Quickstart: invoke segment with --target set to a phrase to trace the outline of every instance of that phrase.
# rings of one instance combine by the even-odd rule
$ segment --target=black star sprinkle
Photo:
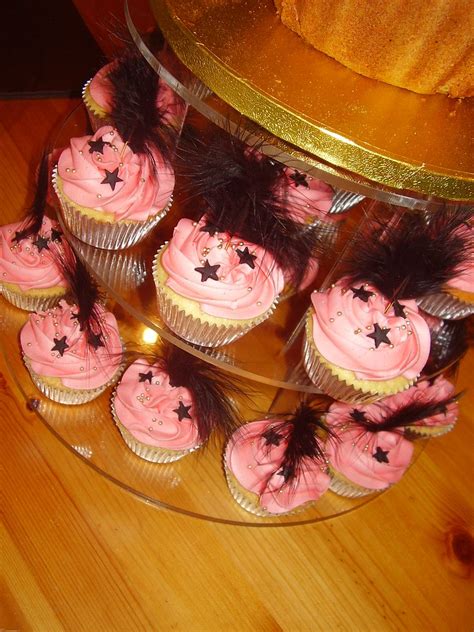
[[[206,258],[204,266],[193,269],[201,274],[201,282],[205,282],[210,278],[214,280],[218,280],[217,271],[220,267],[220,264],[210,265],[208,260]]]
[[[388,455],[389,451],[385,451],[380,448],[380,446],[377,446],[376,451],[377,452],[373,453],[372,457],[380,463],[389,463]]]
[[[357,409],[352,409],[354,410],[350,413],[350,417],[357,423],[363,423],[366,421],[366,417],[364,412]]]
[[[97,334],[91,333],[88,337],[88,342],[96,351],[99,347],[103,347],[105,346],[102,340],[101,339],[101,333]]]
[[[374,323],[374,330],[371,334],[367,334],[367,337],[372,338],[375,343],[375,347],[378,348],[382,342],[383,343],[390,345],[391,343],[390,339],[389,339],[387,334],[390,330],[390,328],[381,328],[378,323]]]
[[[148,381],[151,385],[153,375],[151,370],[150,369],[147,373],[143,373],[139,372],[139,382],[143,382]]]
[[[293,476],[293,468],[288,465],[284,465],[281,470],[277,472],[278,475],[283,476],[285,483],[287,483],[289,479]]]
[[[247,264],[250,268],[254,269],[255,268],[255,264],[254,262],[257,258],[257,256],[250,253],[248,247],[246,247],[242,250],[236,249],[236,253],[238,254],[240,262],[238,263],[243,264]]]
[[[61,242],[61,236],[64,234],[60,231],[55,229],[52,229],[51,232],[51,241],[56,242]]]
[[[182,401],[179,402],[179,406],[177,409],[173,409],[173,413],[175,411],[178,416],[178,420],[181,421],[185,418],[192,419],[191,415],[189,413],[190,408],[192,407],[191,405],[187,406],[184,405]]]
[[[404,306],[401,304],[396,300],[393,302],[393,306],[394,314],[397,317],[407,318],[406,314],[404,310]]]
[[[200,228],[200,232],[207,232],[210,236],[214,236],[215,234],[220,232],[220,229],[215,225],[208,223],[207,222],[204,226]]]
[[[265,445],[270,445],[279,446],[282,439],[282,436],[277,433],[274,429],[275,428],[270,428],[262,434],[262,436],[265,440]]]
[[[38,252],[40,252],[44,249],[45,249],[49,250],[48,241],[50,241],[46,238],[38,235],[37,239],[31,243],[38,248]]]
[[[63,356],[65,351],[69,346],[66,342],[66,336],[64,336],[60,339],[54,338],[53,341],[55,343],[51,351],[57,351],[60,353],[61,357]]]
[[[295,170],[293,174],[289,178],[294,182],[296,187],[301,186],[305,186],[303,187],[309,188],[309,185],[307,181],[307,177],[306,174],[300,172],[296,170]]]
[[[92,141],[88,141],[89,147],[90,145],[89,152],[91,154],[94,152],[99,152],[97,153],[103,154],[104,146],[110,144],[106,142],[101,138],[98,140]]]
[[[353,293],[353,299],[357,298],[367,303],[369,298],[376,295],[372,292],[367,290],[365,290],[363,285],[361,285],[359,289],[351,287],[352,288],[350,288]]]
[[[123,178],[122,180],[118,175],[119,168],[118,167],[112,172],[111,172],[106,169],[105,170],[106,176],[102,182],[101,180],[101,184],[108,184],[110,185],[112,190],[114,191],[115,187],[118,182],[123,182]]]
[[[26,238],[26,230],[22,230],[24,231],[17,231],[16,230],[15,235],[12,239],[12,242],[16,242],[18,243],[24,239]]]

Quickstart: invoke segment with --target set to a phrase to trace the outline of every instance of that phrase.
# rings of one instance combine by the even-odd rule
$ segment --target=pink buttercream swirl
[[[64,387],[81,390],[102,387],[114,376],[122,361],[123,351],[115,316],[97,304],[97,312],[104,338],[100,340],[105,344],[96,349],[87,342],[86,332],[80,330],[78,320],[74,316],[78,309],[75,305],[70,306],[64,301],[60,301],[59,306],[48,311],[30,315],[29,319],[20,332],[21,349],[29,361],[33,371],[43,377],[59,377]],[[52,349],[64,338],[67,346],[62,356],[60,352]]]
[[[100,69],[91,80],[89,84],[89,91],[92,98],[105,112],[110,113],[112,109],[113,89],[112,85],[108,77],[116,62],[111,62]],[[163,80],[159,80],[159,84],[157,97],[156,106],[161,112],[163,122],[168,125],[174,125],[176,121],[184,112],[185,104]]]
[[[45,217],[38,235],[33,235],[19,241],[13,241],[16,232],[24,228],[25,222],[18,222],[0,227],[0,282],[15,284],[23,291],[34,289],[48,289],[56,287],[66,287],[67,283],[64,277],[60,266],[57,257],[63,250],[61,239],[62,232],[58,224]],[[38,238],[46,241],[46,247],[42,247]],[[52,240],[52,230],[56,231],[53,236],[57,236],[57,240]],[[35,242],[40,243],[39,247]]]
[[[265,313],[274,303],[284,286],[283,274],[272,256],[259,246],[241,240],[226,233],[217,232],[213,235],[202,230],[206,225],[206,221],[194,222],[188,219],[181,219],[175,228],[172,239],[164,250],[161,259],[162,265],[168,276],[166,283],[177,294],[198,302],[203,312],[216,317],[235,319],[250,319]],[[195,270],[204,266],[206,261],[212,266],[218,266],[216,273],[218,280],[210,278],[203,282],[201,273]],[[238,252],[247,253],[247,249],[254,267],[246,263],[242,263]]]
[[[155,169],[147,156],[133,152],[127,143],[123,142],[116,130],[110,126],[104,126],[97,130],[94,135],[70,139],[70,146],[62,152],[58,162],[58,174],[62,181],[63,192],[71,201],[80,206],[114,215],[116,220],[128,220],[143,221],[158,213],[167,205],[174,188],[175,178],[172,170],[156,152],[154,155]],[[99,145],[89,145],[98,141]]]
[[[127,368],[116,390],[114,401],[114,406],[117,418],[138,441],[147,445],[172,450],[185,450],[194,448],[200,445],[197,426],[193,418],[193,402],[191,393],[186,387],[171,387],[168,374],[160,368],[159,363],[151,364],[145,359],[139,359]],[[187,414],[192,418],[182,415],[181,421],[177,412],[181,406],[187,409]]]
[[[320,292],[313,292],[312,299],[314,310],[312,316],[314,341],[321,356],[336,366],[353,371],[358,379],[365,379],[377,381],[387,380],[400,376],[410,379],[417,377],[426,363],[430,348],[430,332],[427,324],[420,314],[415,301],[409,300],[399,302],[407,318],[396,314],[394,305],[375,288],[368,284],[357,284],[355,290],[360,288],[373,294],[366,301],[358,297],[350,288],[347,282],[343,279],[327,290]],[[388,339],[389,343],[379,341],[378,345],[371,335],[375,335],[378,329],[384,340]],[[381,331],[385,330],[386,338]]]
[[[311,224],[318,219],[328,223],[334,223],[342,220],[342,215],[338,214],[332,215],[327,215],[332,205],[334,194],[333,188],[322,181],[290,168],[284,168],[278,182],[277,192],[289,214],[291,218],[297,222],[305,224]]]
[[[426,380],[421,381],[407,390],[386,398],[380,400],[379,404],[391,411],[396,411],[403,407],[411,404],[432,405],[452,398],[455,393],[455,387],[447,380],[442,376],[438,376],[433,382]],[[445,411],[439,413],[415,422],[417,426],[437,427],[450,426],[456,422],[459,414],[459,406],[456,400],[447,404]]]
[[[344,430],[340,430],[335,437],[331,437],[326,444],[327,456],[331,467],[350,481],[362,487],[373,490],[384,489],[400,480],[411,462],[413,451],[413,445],[400,434],[392,432],[382,431],[375,433],[367,432],[349,426]]]
[[[328,488],[330,479],[326,472],[326,464],[307,458],[303,459],[294,480],[287,484],[281,471],[287,440],[281,436],[278,446],[272,443],[268,445],[263,434],[272,428],[277,432],[280,421],[272,419],[246,423],[234,433],[226,447],[225,460],[227,467],[243,488],[259,496],[259,505],[269,512],[275,514],[288,512],[308,502],[317,500]]]

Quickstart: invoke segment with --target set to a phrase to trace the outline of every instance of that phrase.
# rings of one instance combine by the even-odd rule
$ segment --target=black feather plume
[[[200,440],[204,443],[215,432],[222,433],[227,439],[237,427],[238,414],[233,399],[241,397],[243,393],[237,382],[215,367],[184,351],[173,345],[164,342],[158,361],[169,377],[171,385],[185,387],[191,392],[193,403],[193,419],[196,424]]]
[[[126,49],[122,56],[116,61],[107,77],[112,85],[112,104],[111,117],[122,139],[129,144],[133,152],[147,155],[150,160],[154,165],[154,152],[160,153],[164,160],[169,163],[176,133],[171,127],[163,122],[163,113],[157,108],[157,100],[160,84],[158,76],[138,50],[134,47]]]
[[[16,233],[14,240],[19,242],[28,237],[38,234],[41,228],[44,217],[49,183],[49,150],[45,149],[39,164],[37,175],[35,193],[32,205],[27,212],[22,229]]]
[[[88,271],[85,266],[68,244],[63,242],[62,249],[57,248],[55,254],[64,276],[68,283],[71,300],[78,306],[78,312],[74,315],[79,324],[80,330],[86,332],[86,339],[92,347],[97,348],[96,346],[100,341],[100,346],[106,346],[106,339],[104,335],[98,308],[99,302],[103,299],[99,287]],[[96,337],[100,335],[100,340]]]
[[[383,431],[400,431],[415,424],[420,421],[434,416],[446,412],[447,406],[457,401],[462,394],[457,394],[450,397],[437,401],[433,401],[425,403],[417,401],[409,403],[395,411],[386,409],[387,413],[382,422],[376,422],[360,415],[358,421],[351,421],[349,425],[360,428],[372,433],[377,433]]]
[[[362,231],[356,239],[349,257],[343,266],[343,271],[351,283],[367,282],[373,285],[389,299],[413,299],[441,291],[444,284],[458,274],[463,272],[474,257],[474,241],[467,226],[473,217],[473,211],[465,208],[445,209],[435,212],[428,220],[423,213],[404,213],[397,221],[387,222],[378,218],[368,224],[370,232]]]
[[[466,352],[468,347],[467,325],[465,320],[457,321],[442,321],[437,328],[430,328],[431,338],[430,354],[427,362],[422,372],[428,376],[436,375],[461,359]]]
[[[325,425],[321,418],[325,411],[315,409],[303,403],[287,418],[272,425],[271,430],[271,437],[268,430],[261,435],[271,447],[272,437],[276,436],[285,439],[287,443],[282,461],[278,468],[284,478],[285,484],[290,484],[298,478],[303,460],[308,459],[324,464],[325,454],[320,440],[317,435],[318,428],[326,434],[332,435],[332,431]]]
[[[188,127],[180,143],[178,168],[184,177],[184,189],[189,195],[188,200],[200,216],[205,215],[208,221],[220,230],[262,247],[274,257],[277,263],[286,273],[295,286],[299,285],[307,268],[310,257],[322,249],[317,232],[291,219],[279,187],[284,177],[281,165],[259,152],[260,145],[248,146],[249,133],[239,129],[236,136],[224,130],[214,129],[208,138],[201,138],[201,133]]]

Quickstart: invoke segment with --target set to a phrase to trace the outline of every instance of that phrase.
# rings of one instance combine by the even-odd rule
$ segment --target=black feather
[[[281,463],[278,468],[284,477],[285,484],[290,484],[299,477],[303,460],[309,459],[321,464],[325,463],[325,454],[320,440],[317,435],[318,429],[323,430],[325,434],[332,435],[332,431],[325,425],[321,418],[325,411],[315,409],[303,403],[287,418],[272,425],[272,430],[286,440],[287,444]],[[263,432],[263,438],[267,438]]]
[[[79,322],[80,330],[86,332],[86,338],[91,346],[95,346],[93,343],[96,335],[101,335],[101,346],[106,346],[106,340],[102,326],[98,308],[98,304],[103,298],[99,287],[82,262],[67,243],[63,243],[63,249],[56,248],[55,255],[62,270],[64,276],[68,283],[71,300],[77,305],[78,310],[75,316]]]
[[[183,186],[195,211],[199,216],[206,215],[207,220],[222,231],[261,246],[273,256],[295,286],[299,285],[307,268],[310,257],[322,248],[317,232],[292,220],[285,206],[284,196],[279,192],[279,185],[284,177],[281,164],[267,157],[259,151],[261,144],[248,145],[249,133],[241,129],[234,135],[225,130],[215,129],[210,133],[210,137],[202,139],[199,131],[188,128],[180,143],[178,169],[184,178]]]
[[[350,425],[355,427],[362,428],[367,431],[373,433],[377,433],[383,431],[400,431],[417,423],[446,411],[446,407],[450,404],[458,400],[461,394],[458,394],[441,400],[424,403],[417,401],[408,404],[395,411],[387,409],[383,421],[377,422],[368,419],[357,421],[351,421]]]
[[[35,193],[32,205],[28,210],[23,223],[21,230],[17,232],[14,241],[18,242],[30,236],[37,235],[41,228],[44,217],[48,190],[50,170],[49,169],[49,150],[45,149],[39,164],[38,168]]]
[[[436,329],[430,327],[431,339],[430,353],[427,363],[423,369],[423,373],[428,376],[436,375],[461,359],[466,352],[468,347],[467,325],[465,320],[453,321],[449,321],[443,320]]]
[[[379,217],[368,223],[369,234],[364,230],[357,236],[349,257],[343,265],[343,273],[349,277],[350,284],[365,282],[372,284],[389,299],[413,299],[441,291],[444,284],[459,273],[463,272],[474,257],[474,241],[468,231],[462,229],[472,220],[473,211],[467,208],[449,209],[445,208],[432,214],[429,221],[423,213],[405,213],[395,221],[387,222]]]
[[[171,127],[163,123],[163,113],[157,107],[157,98],[160,85],[158,76],[139,51],[135,47],[127,49],[115,63],[107,77],[112,85],[112,102],[111,117],[122,139],[129,144],[133,152],[147,155],[153,165],[154,163],[154,153],[159,152],[167,164],[170,162],[172,150],[174,146],[176,133]]]
[[[223,434],[227,439],[237,427],[238,413],[234,402],[234,398],[242,397],[243,393],[236,380],[232,380],[229,376],[212,365],[170,344],[164,342],[158,360],[163,369],[169,376],[171,385],[185,387],[191,392],[193,403],[192,414],[198,430],[200,441],[204,443],[210,436],[216,432]]]

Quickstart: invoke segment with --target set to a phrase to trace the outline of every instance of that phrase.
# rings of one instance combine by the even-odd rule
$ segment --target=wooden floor
[[[5,366],[0,379],[1,475],[3,521],[1,547],[3,578],[0,630],[90,632],[175,630],[198,631],[390,631],[394,630],[459,632],[473,630],[472,597],[472,573],[474,557],[472,522],[473,429],[474,391],[463,399],[461,417],[455,430],[441,439],[432,440],[402,482],[380,498],[349,515],[314,525],[282,528],[248,528],[215,524],[151,507],[104,479],[72,454],[52,434],[33,412],[28,411]],[[32,165],[39,156],[48,131],[74,104],[66,101],[0,102],[0,213],[3,221],[20,216],[25,203]],[[473,354],[463,364],[459,385],[466,388],[474,373]]]

